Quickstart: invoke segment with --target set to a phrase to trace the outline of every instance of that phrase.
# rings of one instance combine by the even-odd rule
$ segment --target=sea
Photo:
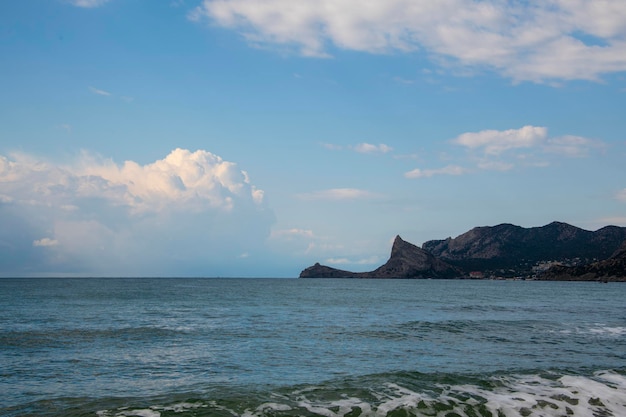
[[[626,283],[454,280],[100,278],[6,279],[0,279],[0,416],[91,416],[95,417],[236,416],[386,416],[497,417],[559,416],[626,417]]]

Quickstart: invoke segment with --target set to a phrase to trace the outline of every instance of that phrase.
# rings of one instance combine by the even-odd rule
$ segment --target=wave
[[[507,373],[500,373],[485,375],[425,374],[413,372],[395,372],[338,380],[312,385],[263,389],[227,388],[213,387],[209,389],[147,398],[58,399],[53,401],[42,401],[23,407],[15,407],[11,410],[0,410],[0,414],[10,417],[27,414],[55,416],[137,417],[200,416],[249,417],[281,416],[366,417],[384,416],[391,417],[419,416],[454,417],[515,417],[564,416],[617,417],[626,415],[626,368],[615,370],[605,370],[582,374],[563,371]]]

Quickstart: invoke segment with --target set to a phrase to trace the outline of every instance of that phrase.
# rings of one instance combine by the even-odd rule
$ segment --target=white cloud
[[[602,141],[573,135],[566,135],[554,137],[549,137],[547,128],[528,125],[518,129],[498,130],[485,130],[477,132],[470,132],[464,133],[453,139],[452,143],[462,146],[471,151],[480,153],[476,156],[478,169],[505,171],[512,169],[518,163],[528,166],[544,167],[550,163],[544,159],[549,155],[573,158],[578,157],[585,157],[594,151],[602,151],[607,147]]]
[[[49,247],[58,245],[58,241],[54,239],[51,239],[46,237],[38,240],[33,241],[33,246],[38,247]]]
[[[89,8],[93,8],[101,6],[108,2],[110,0],[69,0],[69,2],[73,5],[78,7]]]
[[[624,188],[616,193],[616,199],[618,200],[626,203],[626,188]]]
[[[568,135],[549,139],[545,145],[544,149],[546,152],[558,154],[569,157],[584,157],[588,155],[591,150],[598,149],[604,149],[604,144],[599,141],[577,136]]]
[[[389,153],[392,149],[391,147],[385,144],[381,144],[377,145],[366,143],[361,143],[354,146],[353,148],[356,152],[363,153]]]
[[[530,148],[535,146],[544,141],[547,136],[547,130],[545,127],[525,126],[519,129],[511,129],[503,131],[493,130],[485,130],[478,132],[471,132],[462,134],[453,140],[453,143],[464,146],[471,149],[482,149],[488,155],[498,155],[510,149],[525,148]]]
[[[95,88],[90,86],[89,89],[91,92],[97,95],[106,96],[111,96],[111,93],[107,91]]]
[[[77,171],[80,179],[79,191],[85,194],[93,195],[105,192],[110,194],[110,200],[119,205],[127,206],[134,212],[159,211],[163,209],[181,207],[194,211],[202,210],[208,207],[217,208],[228,211],[233,208],[235,198],[248,198],[259,205],[263,200],[263,191],[249,184],[247,172],[238,170],[236,164],[223,160],[218,156],[206,151],[191,152],[183,149],[175,149],[164,159],[142,166],[130,160],[119,166],[111,161],[98,161],[89,156],[84,157],[83,164]]]
[[[405,177],[411,179],[425,178],[429,178],[438,175],[456,175],[454,176],[462,175],[468,172],[465,168],[459,166],[453,165],[449,165],[443,168],[435,169],[426,169],[424,170],[417,168],[404,174]]]
[[[250,44],[263,47],[274,46],[293,48],[304,56],[328,57],[333,48],[378,53],[423,51],[443,65],[453,65],[470,69],[489,69],[517,81],[547,82],[551,80],[598,79],[604,74],[626,71],[626,3],[622,0],[548,0],[544,2],[449,0],[432,1],[392,0],[363,2],[356,0],[269,0],[261,2],[254,0],[205,0],[188,16],[197,22],[203,19],[241,32]]]
[[[380,197],[377,194],[364,190],[352,188],[336,188],[334,189],[323,190],[309,193],[298,194],[300,198],[306,200],[346,200],[369,199]]]
[[[120,165],[85,153],[71,165],[57,165],[22,154],[14,154],[9,157],[0,156],[0,241],[13,242],[15,248],[13,268],[19,273],[27,273],[36,267],[43,271],[66,271],[75,267],[86,272],[120,274],[160,274],[193,272],[225,274],[232,271],[214,271],[220,266],[244,253],[253,254],[261,250],[275,217],[263,203],[263,192],[251,184],[247,173],[239,169],[235,163],[227,161],[207,151],[176,149],[163,159],[144,165],[129,160]],[[54,246],[55,258],[39,258],[39,264],[30,265],[32,246]],[[0,274],[8,271],[0,269]]]

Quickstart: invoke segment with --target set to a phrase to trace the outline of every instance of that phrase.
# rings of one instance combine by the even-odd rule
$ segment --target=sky
[[[534,228],[559,220],[592,231],[607,225],[626,226],[626,7],[624,0],[313,0],[12,0],[0,2],[0,276],[110,276],[297,277],[300,271],[316,262],[353,271],[373,270],[387,260],[395,235],[417,245],[429,240],[458,236],[474,227],[508,223]]]

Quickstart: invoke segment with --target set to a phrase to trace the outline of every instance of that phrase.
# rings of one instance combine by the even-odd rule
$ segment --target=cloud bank
[[[22,154],[0,157],[0,236],[2,274],[29,275],[74,273],[79,274],[128,275],[210,275],[227,273],[226,265],[245,254],[251,259],[261,250],[274,219],[263,200],[263,191],[251,184],[248,174],[229,162],[207,151],[176,149],[163,159],[144,165],[129,160],[120,165],[85,153],[70,165],[53,164]]]
[[[626,3],[622,0],[548,0],[540,2],[530,2],[487,0],[392,0],[363,2],[356,0],[269,0],[261,2],[254,0],[203,0],[202,4],[190,13],[190,19],[196,21],[204,20],[240,32],[252,46],[289,48],[309,57],[331,57],[334,48],[378,54],[424,52],[442,66],[449,66],[494,71],[515,81],[549,82],[556,80],[597,80],[606,74],[626,71]]]

